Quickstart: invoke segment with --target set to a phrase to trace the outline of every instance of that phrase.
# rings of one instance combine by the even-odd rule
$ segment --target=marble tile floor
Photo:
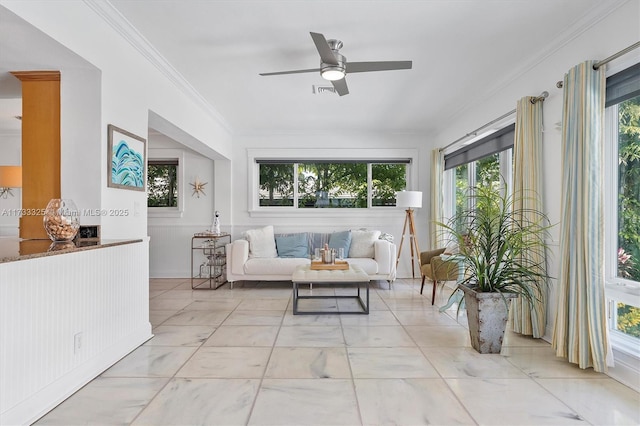
[[[465,317],[456,318],[455,308],[442,314],[436,307],[445,303],[447,295],[439,293],[435,308],[431,306],[429,287],[421,296],[419,279],[397,280],[389,290],[386,281],[372,284],[370,315],[340,315],[338,311],[353,309],[348,300],[325,299],[302,302],[337,313],[323,316],[292,316],[291,283],[235,283],[233,291],[226,285],[217,290],[191,290],[189,279],[150,279],[150,318],[155,336],[99,376],[36,422],[43,425],[129,424],[140,425],[553,425],[640,425],[640,394],[603,374],[580,369],[556,357],[548,343],[507,332],[502,354],[481,356],[470,347]],[[347,289],[331,287],[313,288],[314,294],[344,294]]]

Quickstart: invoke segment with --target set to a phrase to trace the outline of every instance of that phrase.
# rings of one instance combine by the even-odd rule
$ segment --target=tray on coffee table
[[[349,269],[349,265],[347,261],[341,260],[336,260],[335,263],[324,263],[321,261],[311,261],[310,270],[345,270]]]

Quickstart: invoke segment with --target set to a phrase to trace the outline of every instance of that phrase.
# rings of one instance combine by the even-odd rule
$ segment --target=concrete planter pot
[[[505,294],[485,292],[477,292],[473,289],[462,284],[459,288],[463,290],[472,347],[480,353],[500,353],[508,318],[508,302],[505,304],[505,298],[510,299],[517,296],[514,294]]]

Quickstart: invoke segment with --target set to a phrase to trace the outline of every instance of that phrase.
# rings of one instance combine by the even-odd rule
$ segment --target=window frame
[[[610,334],[611,343],[613,348],[636,358],[640,358],[640,349],[638,349],[638,340],[617,330],[617,303],[620,302],[640,308],[640,282],[619,277],[617,272],[618,264],[617,254],[618,246],[618,149],[619,145],[618,136],[618,104],[605,108],[605,129],[604,158],[605,188],[610,188],[610,191],[604,191],[604,197],[605,245],[605,296],[607,300],[607,322]]]
[[[148,151],[149,160],[155,160],[178,161],[176,173],[177,203],[177,207],[149,207],[147,204],[147,213],[149,218],[181,218],[185,210],[185,195],[184,164],[185,158],[184,151],[179,149],[150,148]]]
[[[445,190],[443,200],[443,217],[445,221],[449,218],[451,218],[456,210],[456,187],[455,170],[462,164],[449,169],[444,172],[444,184]],[[513,181],[513,147],[498,152],[500,172],[505,182],[500,188],[504,196],[505,191],[512,187]],[[482,158],[466,163],[467,167],[467,177],[470,188],[476,185],[476,162]],[[468,208],[474,208],[471,204]],[[466,201],[473,202],[471,199]]]
[[[251,217],[308,217],[373,216],[379,217],[384,216],[394,217],[398,214],[396,208],[381,206],[371,206],[371,165],[382,161],[387,162],[396,160],[401,161],[410,160],[407,164],[407,189],[411,188],[418,183],[418,149],[247,149],[248,179],[248,197],[247,202],[248,212]],[[367,177],[368,185],[367,208],[329,208],[307,209],[294,206],[259,206],[259,165],[258,160],[280,160],[285,161],[294,159],[311,162],[324,161],[356,160],[368,163]],[[294,188],[298,188],[297,173],[294,173]]]

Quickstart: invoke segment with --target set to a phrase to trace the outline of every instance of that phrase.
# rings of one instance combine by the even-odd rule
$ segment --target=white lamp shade
[[[422,191],[402,191],[396,193],[396,206],[406,208],[422,208]]]
[[[22,188],[22,170],[21,166],[0,166],[0,187],[7,188]]]

